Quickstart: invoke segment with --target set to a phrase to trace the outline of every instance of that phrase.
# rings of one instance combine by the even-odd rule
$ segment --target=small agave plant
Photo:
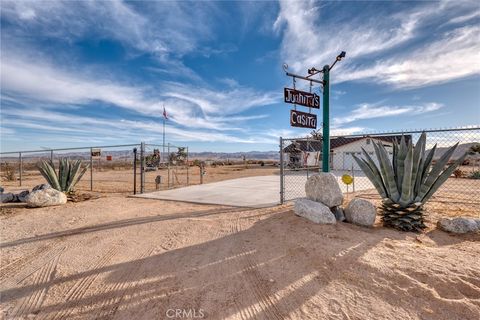
[[[55,165],[51,160],[47,161],[43,160],[37,165],[40,172],[50,185],[53,189],[67,193],[72,192],[74,187],[80,180],[88,168],[88,165],[82,168],[81,160],[71,160],[67,158],[63,158],[59,160],[59,165],[58,174],[55,170]]]
[[[391,162],[388,153],[382,143],[373,143],[378,166],[362,147],[364,158],[353,157],[354,159],[382,197],[381,215],[384,226],[392,227],[404,231],[419,231],[425,227],[423,206],[464,160],[467,154],[465,154],[453,163],[447,166],[450,159],[457,147],[458,143],[450,148],[432,165],[433,158],[437,145],[425,153],[426,139],[426,133],[422,133],[415,147],[410,139],[407,144],[403,135],[399,144],[395,139],[393,146],[393,158]]]

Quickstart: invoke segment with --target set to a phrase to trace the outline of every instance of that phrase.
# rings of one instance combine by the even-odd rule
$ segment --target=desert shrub
[[[260,161],[260,165],[261,167],[265,166],[265,162],[264,161]]]
[[[7,163],[5,163],[4,168],[5,175],[5,179],[8,181],[14,181],[16,178],[15,174],[15,170],[13,166],[11,164]]]
[[[460,169],[456,169],[456,171],[455,169],[453,173],[455,177],[456,178],[460,178],[464,176],[464,172]]]
[[[480,171],[477,170],[477,171],[472,172],[472,175],[471,173],[470,178],[475,179],[480,179]]]

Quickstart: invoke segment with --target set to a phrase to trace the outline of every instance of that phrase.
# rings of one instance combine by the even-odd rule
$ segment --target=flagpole
[[[163,156],[165,160],[165,120],[166,120],[164,115],[163,120]]]

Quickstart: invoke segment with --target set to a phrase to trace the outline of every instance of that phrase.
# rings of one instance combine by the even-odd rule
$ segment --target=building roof
[[[399,142],[402,136],[403,135],[376,136],[373,136],[365,135],[367,136],[349,137],[337,137],[331,138],[330,143],[330,148],[335,149],[344,145],[358,141],[363,139],[370,138],[387,142],[392,143],[395,139]],[[305,152],[317,152],[322,150],[322,140],[308,140],[302,139],[293,142],[283,149],[285,153]],[[411,135],[404,135],[406,142],[412,139]]]

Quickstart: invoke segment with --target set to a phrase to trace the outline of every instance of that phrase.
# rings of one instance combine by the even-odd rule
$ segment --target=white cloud
[[[97,101],[105,104],[109,104],[148,116],[161,117],[164,105],[171,120],[179,124],[191,127],[219,130],[240,130],[234,124],[239,122],[266,117],[266,115],[258,115],[253,117],[237,116],[246,110],[276,103],[280,98],[277,93],[269,92],[260,92],[247,87],[238,86],[224,90],[217,90],[190,84],[182,84],[175,82],[161,82],[154,91],[150,86],[135,86],[106,79],[94,78],[86,73],[79,70],[61,70],[42,60],[28,61],[19,54],[14,55],[2,52],[2,66],[1,70],[2,93],[15,101],[19,99],[30,99],[37,102],[86,106]]]
[[[332,81],[347,81],[352,80],[385,83],[401,88],[418,87],[459,79],[480,73],[480,42],[478,36],[480,27],[476,24],[459,26],[451,32],[439,37],[431,25],[439,26],[442,21],[465,22],[471,21],[479,11],[478,3],[474,1],[419,3],[409,9],[394,13],[376,12],[367,16],[359,12],[353,16],[344,16],[341,11],[337,11],[327,19],[328,10],[336,10],[327,4],[310,1],[280,1],[280,12],[273,28],[283,33],[282,54],[284,60],[294,72],[303,73],[312,66],[319,68],[331,63],[340,51],[347,51],[347,58],[337,65]],[[372,58],[377,62],[371,63]]]
[[[443,107],[443,105],[438,103],[427,103],[420,105],[391,106],[387,106],[376,104],[371,104],[365,103],[360,105],[347,115],[340,117],[335,117],[333,120],[333,125],[338,127],[345,124],[361,120],[385,117],[389,117],[407,114],[414,115],[436,111]],[[343,130],[341,127],[339,130]]]
[[[480,32],[480,26],[471,26],[457,29],[444,35],[443,38],[411,52],[404,54],[395,55],[391,58],[379,62],[371,66],[364,68],[354,68],[346,71],[339,75],[339,81],[354,80],[365,80],[372,79],[377,82],[390,84],[396,87],[409,88],[441,83],[478,74],[480,74],[480,42],[478,36]]]

